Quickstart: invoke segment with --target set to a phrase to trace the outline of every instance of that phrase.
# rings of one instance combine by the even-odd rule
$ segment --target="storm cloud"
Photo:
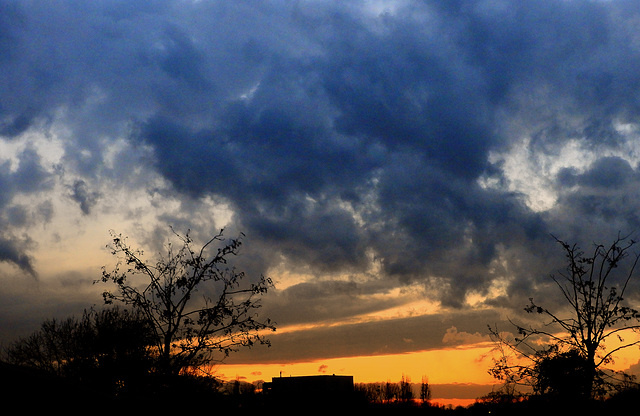
[[[561,266],[562,258],[550,234],[586,245],[640,229],[638,189],[638,121],[640,114],[640,38],[637,33],[640,5],[633,1],[301,1],[291,2],[163,1],[129,2],[105,1],[32,3],[0,1],[0,133],[4,157],[0,161],[0,260],[34,275],[39,224],[105,222],[105,231],[118,226],[114,211],[135,223],[127,233],[144,230],[144,238],[151,238],[164,221],[205,232],[214,229],[211,204],[225,209],[228,227],[248,235],[246,266],[255,273],[274,273],[284,268],[305,274],[307,282],[285,286],[269,308],[276,314],[289,308],[301,313],[280,316],[281,323],[343,318],[384,306],[359,300],[416,283],[445,308],[466,308],[473,293],[489,305],[520,308],[535,283]],[[336,306],[321,316],[311,306],[324,301]],[[61,193],[75,209],[47,198]],[[353,294],[353,304],[334,297],[336,292]],[[20,198],[38,197],[37,204],[20,203]],[[157,223],[142,224],[151,215]],[[26,142],[34,146],[16,150]]]

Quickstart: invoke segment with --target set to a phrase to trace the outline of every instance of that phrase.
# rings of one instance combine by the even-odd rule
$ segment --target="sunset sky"
[[[276,1],[28,1],[0,0],[0,342],[4,345],[37,329],[42,320],[76,314],[100,302],[104,286],[92,284],[114,260],[106,248],[112,229],[151,255],[159,251],[173,227],[203,241],[224,227],[226,236],[247,235],[235,265],[254,280],[263,274],[274,279],[275,287],[264,299],[260,314],[277,322],[271,348],[256,348],[235,354],[217,371],[229,378],[266,379],[280,375],[350,374],[358,381],[398,381],[405,374],[418,383],[424,375],[434,384],[468,383],[491,384],[488,324],[510,329],[505,319],[521,320],[530,296],[554,308],[563,301],[548,277],[564,265],[563,254],[551,234],[589,249],[594,242],[610,243],[618,233],[640,233],[640,2],[635,0],[335,1],[324,0]],[[637,371],[640,353],[634,351],[615,365]],[[640,280],[632,284],[626,300],[640,304]]]

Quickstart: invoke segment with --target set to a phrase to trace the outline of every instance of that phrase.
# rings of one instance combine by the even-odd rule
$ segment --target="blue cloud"
[[[535,254],[550,230],[570,230],[569,222],[583,219],[564,215],[580,206],[586,216],[594,215],[579,200],[564,193],[553,213],[532,212],[521,196],[504,187],[480,187],[480,177],[506,184],[501,166],[491,164],[491,153],[504,151],[523,137],[531,137],[533,150],[551,155],[569,139],[579,139],[587,146],[618,150],[630,138],[616,129],[616,123],[637,121],[640,53],[633,47],[640,6],[635,2],[557,1],[542,2],[428,1],[407,2],[377,16],[366,10],[368,2],[143,2],[98,1],[87,3],[0,3],[0,71],[3,88],[0,92],[0,135],[8,141],[33,128],[49,129],[53,121],[65,125],[65,163],[89,183],[111,173],[102,156],[109,143],[125,136],[131,146],[149,146],[155,158],[143,167],[156,170],[171,183],[176,193],[193,197],[215,195],[231,205],[239,228],[258,239],[260,250],[284,253],[290,261],[332,271],[365,267],[368,253],[374,251],[386,275],[405,281],[433,276],[453,276],[448,302],[458,305],[468,289],[486,288],[493,278],[488,268],[502,247],[521,247]],[[618,161],[608,160],[594,166],[593,176],[577,176],[564,170],[563,183],[618,186],[630,171]],[[45,182],[35,161],[24,154],[25,163],[33,162],[30,172],[6,173],[22,192],[37,192]],[[636,223],[627,211],[611,204],[605,214],[622,228]],[[72,194],[86,214],[97,196],[77,185]]]

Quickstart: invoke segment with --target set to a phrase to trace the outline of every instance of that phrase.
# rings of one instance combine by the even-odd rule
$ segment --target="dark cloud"
[[[33,258],[27,254],[27,249],[29,245],[22,241],[11,238],[0,237],[0,261],[9,262],[19,267],[23,271],[29,275],[36,276],[36,272],[33,265]]]
[[[50,189],[53,185],[50,174],[43,168],[40,157],[34,148],[28,147],[16,155],[16,161],[7,161],[0,164],[0,214],[0,262],[10,262],[26,273],[33,276],[37,274],[34,265],[34,260],[29,252],[32,247],[32,239],[27,236],[18,237],[15,232],[21,226],[28,222],[29,212],[26,206],[12,204],[12,200],[15,196],[41,192]],[[39,205],[39,210],[45,209],[42,213],[46,213],[45,205]]]
[[[229,101],[210,127],[194,129],[182,114],[157,116],[145,121],[134,138],[155,146],[160,171],[180,189],[199,195],[209,192],[229,198],[238,212],[238,220],[248,228],[246,232],[260,237],[292,259],[326,269],[362,265],[366,248],[375,248],[389,274],[404,276],[428,275],[427,263],[449,256],[471,232],[485,246],[473,248],[466,262],[482,264],[491,260],[496,238],[484,238],[497,226],[535,233],[540,221],[525,211],[515,196],[486,196],[474,180],[488,168],[487,153],[503,139],[493,130],[490,104],[481,71],[459,59],[453,59],[460,46],[439,41],[444,27],[424,25],[424,21],[402,15],[379,18],[380,30],[339,8],[326,21],[321,34],[308,29],[303,33],[321,54],[272,56],[250,98]],[[344,203],[358,212],[370,210],[371,195],[378,204],[373,212],[365,212],[364,224],[357,222]],[[487,280],[482,276],[469,276],[453,297],[459,297],[468,286]],[[312,19],[307,9],[285,24],[294,25]],[[236,59],[241,63],[247,59],[240,54]],[[445,275],[444,261],[437,261]],[[499,233],[504,237],[522,232]]]
[[[560,190],[558,201],[551,214],[552,219],[557,218],[563,233],[563,239],[578,243],[586,253],[590,253],[595,244],[609,245],[619,236],[629,237],[627,241],[633,240],[638,241],[638,232],[640,232],[640,199],[635,191],[640,185],[640,177],[637,166],[633,166],[626,160],[619,157],[604,156],[595,160],[582,171],[571,169],[562,170],[557,177],[557,185]],[[612,276],[613,280],[623,278],[631,263],[622,264],[619,271]],[[630,284],[636,291],[638,282],[634,279]],[[629,253],[632,255],[639,251],[635,248]]]
[[[398,298],[378,299],[371,295],[389,290],[377,284],[358,284],[354,282],[334,281],[313,282],[299,283],[269,297],[265,310],[276,322],[285,322],[289,324],[307,324],[319,321],[333,322],[356,316],[369,314],[399,306],[403,303],[403,299]],[[293,315],[289,312],[293,310],[297,312]]]
[[[490,156],[504,153],[528,137],[531,152],[551,159],[571,139],[602,156],[621,152],[633,137],[617,128],[622,123],[635,123],[640,115],[637,22],[640,6],[633,1],[603,2],[558,0],[545,2],[493,1],[401,2],[378,14],[368,2],[154,2],[24,3],[0,2],[0,86],[0,136],[12,141],[32,129],[58,135],[64,142],[64,168],[79,179],[67,190],[86,215],[98,201],[101,178],[122,179],[142,169],[156,169],[172,186],[179,199],[211,197],[233,210],[233,227],[246,233],[251,242],[252,270],[265,271],[286,259],[290,267],[349,276],[369,271],[374,261],[387,285],[420,282],[434,291],[445,305],[462,307],[468,292],[488,294],[496,278],[510,280],[509,295],[493,302],[517,300],[557,266],[546,259],[557,248],[549,233],[574,241],[606,240],[618,230],[637,229],[637,167],[617,156],[602,158],[582,169],[564,169],[553,179],[559,202],[548,212],[535,212],[526,202],[525,195],[508,188],[508,173]],[[8,204],[16,193],[36,193],[50,186],[36,152],[22,152],[18,169],[12,172],[9,162],[0,166],[0,209],[17,224],[27,220]],[[291,289],[290,294],[313,286],[312,296],[339,303],[355,288],[346,283],[340,296],[334,297],[333,287],[323,281]],[[28,267],[27,252],[7,236],[5,260]],[[137,155],[121,153],[109,164],[105,155],[113,143],[124,137]],[[289,299],[303,314],[319,313]],[[361,304],[340,316],[373,307]],[[487,179],[498,186],[484,186],[479,179]]]
[[[70,197],[79,204],[82,213],[86,215],[90,213],[91,209],[97,202],[97,200],[100,196],[99,192],[91,191],[87,184],[84,180],[76,180],[70,187],[69,185],[71,196]]]
[[[632,167],[628,161],[618,157],[602,157],[593,162],[584,173],[573,175],[573,180],[569,179],[572,185],[578,185],[585,187],[616,190],[638,179],[636,170]]]

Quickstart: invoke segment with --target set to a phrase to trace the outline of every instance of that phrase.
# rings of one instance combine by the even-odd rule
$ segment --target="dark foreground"
[[[573,402],[559,398],[533,397],[517,403],[477,403],[468,407],[447,408],[415,403],[370,403],[357,395],[339,398],[316,395],[311,392],[304,397],[279,397],[261,393],[238,394],[207,391],[188,385],[177,388],[167,387],[162,392],[144,393],[122,397],[114,397],[99,389],[26,369],[0,364],[0,397],[6,408],[16,407],[21,413],[40,411],[65,411],[69,414],[85,413],[110,414],[121,412],[147,414],[151,412],[185,412],[202,411],[231,412],[235,415],[256,415],[276,413],[280,415],[308,413],[313,410],[330,414],[397,415],[523,415],[570,414],[593,415],[626,414],[629,409],[637,409],[640,404],[640,388],[630,389],[605,401]]]

